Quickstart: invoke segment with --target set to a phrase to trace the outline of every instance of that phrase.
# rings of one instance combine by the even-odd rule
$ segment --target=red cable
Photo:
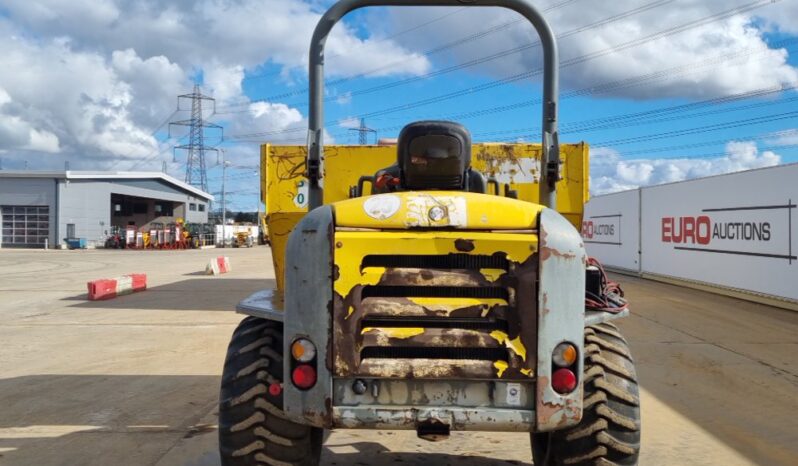
[[[588,257],[587,264],[598,268],[600,275],[600,301],[590,298],[585,297],[585,305],[587,309],[605,312],[619,313],[628,307],[628,303],[623,298],[624,294],[620,284],[609,280],[605,271],[601,263],[596,258]],[[609,295],[615,295],[623,301],[622,305],[610,302]]]

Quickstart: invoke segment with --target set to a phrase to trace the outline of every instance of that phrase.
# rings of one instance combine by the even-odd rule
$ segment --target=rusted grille
[[[363,258],[362,267],[410,268],[427,269],[463,269],[468,270],[493,269],[508,270],[509,262],[505,256],[500,254],[492,255],[446,254],[448,255],[368,255]]]
[[[458,298],[474,298],[497,299],[508,300],[509,295],[506,289],[499,287],[454,287],[432,286],[381,286],[367,286],[363,288],[362,295],[362,299],[373,297],[389,297],[397,298],[404,297],[408,298],[417,297]]]
[[[529,378],[522,370],[532,366],[532,355],[518,354],[518,343],[511,343],[522,331],[522,318],[532,323],[525,341],[533,341],[535,316],[534,307],[527,317],[521,317],[517,305],[517,289],[523,275],[529,293],[534,293],[535,260],[529,261],[533,265],[511,263],[504,254],[482,255],[453,253],[437,255],[397,255],[379,254],[363,256],[359,268],[361,274],[380,275],[376,283],[357,285],[349,295],[336,300],[336,340],[335,355],[336,375],[390,378],[444,378],[448,377],[481,379],[508,378]]]
[[[507,356],[507,351],[501,348],[459,348],[445,347],[441,348],[419,347],[365,347],[361,352],[361,359],[379,358],[414,359],[434,359],[487,361],[492,362],[498,360],[504,360]]]
[[[336,377],[496,380],[528,381],[537,365],[537,281],[539,260],[536,234],[527,232],[499,233],[495,235],[476,234],[466,230],[454,232],[448,231],[438,233],[404,234],[393,232],[383,238],[373,232],[340,231],[336,233],[334,281],[332,367]],[[360,247],[350,247],[349,241],[362,241]]]
[[[446,318],[430,317],[371,317],[365,318],[360,322],[363,328],[372,328],[376,327],[385,328],[411,328],[415,327],[430,328],[456,328],[472,330],[507,331],[508,329],[507,321],[488,318],[464,318],[450,317]]]

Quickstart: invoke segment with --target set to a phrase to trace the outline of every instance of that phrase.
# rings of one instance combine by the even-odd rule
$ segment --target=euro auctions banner
[[[635,272],[639,272],[639,240],[640,234],[639,201],[640,194],[639,190],[634,190],[596,197],[591,199],[585,207],[585,213],[582,225],[582,235],[588,254],[606,265]]]
[[[792,299],[798,299],[798,213],[798,165],[786,165],[641,189],[641,252],[642,272],[664,275]]]

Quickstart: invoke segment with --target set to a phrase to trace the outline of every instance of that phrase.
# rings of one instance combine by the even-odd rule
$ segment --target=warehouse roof
[[[115,171],[46,171],[20,170],[0,170],[0,178],[54,178],[72,180],[85,179],[108,180],[119,179],[117,180],[145,179],[159,180],[200,197],[210,201],[214,200],[213,196],[197,188],[161,172],[137,172]]]

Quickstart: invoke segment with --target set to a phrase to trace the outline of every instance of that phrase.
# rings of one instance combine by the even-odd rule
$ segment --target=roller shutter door
[[[43,247],[45,240],[49,234],[49,206],[0,206],[0,210],[2,217],[2,247]]]

